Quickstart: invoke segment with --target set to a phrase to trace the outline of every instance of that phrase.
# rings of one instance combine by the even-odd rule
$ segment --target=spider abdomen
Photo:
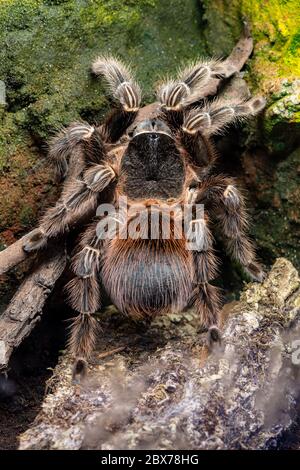
[[[183,240],[134,240],[130,239],[124,240],[117,239],[110,242],[104,258],[102,270],[102,278],[104,286],[112,301],[120,311],[137,319],[142,318],[151,318],[163,313],[180,311],[188,304],[192,290],[192,262],[190,254],[185,248]]]

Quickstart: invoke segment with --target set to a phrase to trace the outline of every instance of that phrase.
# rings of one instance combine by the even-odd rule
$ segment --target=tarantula
[[[219,325],[220,291],[210,283],[217,275],[218,263],[213,244],[213,230],[219,229],[229,252],[242,266],[252,279],[262,281],[264,274],[256,259],[254,247],[246,234],[247,220],[244,200],[231,177],[213,174],[216,155],[210,136],[222,132],[230,123],[255,115],[264,108],[265,100],[259,96],[245,101],[201,100],[205,88],[212,78],[228,78],[236,71],[224,61],[213,60],[197,62],[181,71],[177,77],[162,84],[157,91],[160,110],[156,118],[142,121],[136,120],[141,101],[141,91],[129,68],[114,58],[100,57],[91,65],[94,74],[103,76],[117,105],[100,126],[95,127],[83,122],[75,122],[55,136],[50,143],[49,155],[61,176],[67,176],[69,158],[75,158],[77,167],[74,175],[66,180],[60,197],[55,206],[47,210],[34,232],[25,239],[23,249],[28,252],[44,248],[48,240],[61,236],[79,224],[84,214],[92,219],[81,235],[71,265],[75,277],[66,286],[69,304],[78,314],[73,321],[69,341],[70,350],[75,359],[74,374],[82,374],[96,342],[98,323],[93,314],[101,308],[101,301],[105,292],[120,311],[137,319],[152,319],[155,315],[174,310],[179,311],[192,304],[195,308],[212,344],[220,339]],[[178,216],[175,209],[170,218],[170,233],[168,238],[163,238],[161,228],[155,240],[149,236],[150,226],[145,227],[151,207],[155,207],[156,213],[163,215],[168,207],[174,208],[202,204],[205,210],[200,217],[191,217],[187,233],[176,236]],[[112,238],[100,236],[103,231],[103,220],[115,220],[115,215],[108,213],[95,216],[96,209],[102,203],[110,203],[117,209],[123,196],[127,196],[127,208],[131,209],[129,218]],[[145,209],[147,216],[140,219],[139,229],[141,237],[119,235]],[[126,148],[121,154],[116,151],[121,141]],[[187,240],[194,241],[194,249],[187,249]]]

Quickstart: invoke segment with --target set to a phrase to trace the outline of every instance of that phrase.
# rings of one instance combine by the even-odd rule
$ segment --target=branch
[[[228,57],[225,62],[230,65],[234,66],[237,72],[241,70],[249,58],[253,50],[253,42],[252,38],[250,34],[249,28],[247,23],[245,23],[243,33],[240,39]],[[204,96],[208,96],[215,95],[222,80],[220,79],[212,79],[209,83],[207,87],[204,92]]]
[[[40,319],[44,305],[57,280],[61,275],[66,265],[66,252],[64,247],[50,247],[43,256],[44,259],[23,282],[11,301],[9,305],[0,318],[0,370],[6,368],[11,355],[13,351],[29,334]],[[15,245],[20,245],[21,239]]]
[[[19,264],[26,259],[28,255],[23,249],[23,241],[25,237],[23,237],[5,249],[5,250],[0,251],[0,276],[6,272],[10,269]],[[33,232],[29,232],[26,237],[31,234]]]

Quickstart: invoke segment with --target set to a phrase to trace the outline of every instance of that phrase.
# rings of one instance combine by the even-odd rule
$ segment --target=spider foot
[[[160,89],[158,93],[158,97],[162,107],[168,111],[172,110],[173,111],[179,110],[183,105],[184,100],[189,96],[190,92],[189,87],[183,82],[172,82],[172,81],[163,85]]]
[[[46,235],[45,234],[41,229],[37,228],[30,233],[30,235],[26,236],[25,237],[23,243],[23,250],[28,253],[39,249],[44,247],[46,245],[47,239]]]
[[[88,366],[87,361],[83,358],[77,358],[74,362],[72,373],[72,382],[75,386],[76,385],[80,384],[87,374]]]
[[[266,274],[258,263],[249,263],[249,265],[244,268],[246,270],[245,271],[251,279],[251,280],[262,283],[266,277]]]
[[[215,346],[220,347],[222,343],[222,335],[220,329],[215,325],[210,326],[207,333],[207,345],[209,350],[211,351],[215,349],[217,347]]]
[[[141,98],[141,90],[138,84],[134,79],[131,70],[125,66],[122,62],[112,57],[106,57],[102,56],[95,60],[92,65],[92,72],[96,75],[102,75],[104,78],[110,91],[115,99],[120,102],[126,112],[137,112],[140,106]]]

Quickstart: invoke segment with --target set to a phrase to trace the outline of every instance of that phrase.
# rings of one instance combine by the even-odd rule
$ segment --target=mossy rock
[[[268,96],[268,106],[262,124],[264,135],[264,144],[275,155],[287,155],[299,141],[300,121],[300,86],[299,82],[300,70],[300,4],[298,0],[214,0],[201,0],[200,4],[203,9],[203,19],[205,23],[204,35],[210,52],[220,56],[227,55],[241,32],[245,19],[249,22],[254,42],[254,51],[252,59],[248,62],[246,77],[254,92]]]

